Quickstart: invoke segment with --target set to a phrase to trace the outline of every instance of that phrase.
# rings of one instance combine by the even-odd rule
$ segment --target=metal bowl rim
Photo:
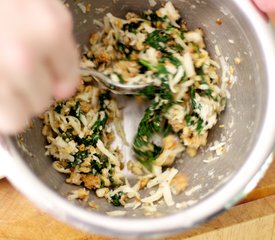
[[[272,89],[275,89],[275,81],[271,81],[275,74],[275,69],[273,65],[275,61],[275,46],[271,29],[263,15],[258,12],[253,4],[249,0],[243,1],[234,0],[235,4],[241,9],[250,22],[258,37],[262,46],[263,56],[265,60],[266,68],[268,79],[268,86],[266,110],[261,130],[254,148],[246,161],[236,174],[220,189],[209,197],[203,200],[196,205],[190,208],[181,210],[179,213],[159,218],[147,219],[113,218],[92,212],[87,211],[70,203],[50,189],[36,177],[26,165],[13,145],[10,137],[4,137],[4,142],[9,153],[12,158],[6,161],[6,172],[9,179],[19,191],[23,193],[39,206],[54,215],[61,220],[74,225],[82,229],[95,232],[106,235],[127,236],[139,236],[160,235],[176,232],[180,230],[189,228],[208,219],[238,200],[243,195],[247,193],[247,185],[254,179],[254,185],[260,178],[255,181],[255,176],[263,176],[261,171],[270,161],[269,155],[274,145],[275,139],[275,112],[272,105],[275,101],[275,94],[272,94]]]

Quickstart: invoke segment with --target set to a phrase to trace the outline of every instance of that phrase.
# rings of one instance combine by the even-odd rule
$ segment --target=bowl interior
[[[173,3],[180,12],[183,19],[187,21],[190,30],[199,27],[204,29],[208,51],[219,64],[222,60],[216,55],[215,46],[219,48],[224,59],[228,59],[227,64],[235,68],[236,82],[230,91],[231,95],[225,111],[221,116],[217,125],[210,133],[207,146],[201,149],[195,158],[191,158],[184,154],[176,163],[177,168],[189,178],[189,185],[186,191],[173,199],[178,203],[185,202],[185,208],[191,208],[195,204],[212,195],[219,188],[224,187],[244,163],[256,140],[256,136],[260,129],[260,124],[264,109],[264,92],[267,84],[264,67],[260,66],[262,55],[259,40],[255,36],[248,19],[242,13],[233,1],[206,0],[202,1],[184,0],[174,0]],[[20,136],[24,139],[24,146],[32,155],[28,154],[15,144],[27,165],[40,180],[57,194],[66,197],[68,191],[77,187],[66,184],[64,180],[65,176],[55,171],[52,167],[53,158],[45,156],[45,139],[41,133],[41,120],[35,119],[33,128]],[[96,0],[86,1],[82,0],[84,4],[91,3],[91,12],[83,14],[75,1],[67,1],[75,22],[75,36],[81,47],[87,43],[90,34],[98,29],[94,24],[94,19],[100,20],[105,14],[109,12],[118,17],[124,17],[128,11],[139,12],[150,8],[149,1],[131,0]],[[133,103],[125,105],[125,132],[133,132],[136,127],[141,113],[139,108]],[[102,199],[97,199],[94,195],[90,196],[100,207],[98,212],[103,214],[107,211],[117,210],[121,208],[112,206]],[[208,148],[213,145],[215,141],[226,143],[225,148],[225,153],[219,156]],[[168,215],[180,211],[175,206],[167,208],[164,204],[158,207],[158,216]],[[145,217],[143,209],[133,210],[129,209],[127,216],[131,218]],[[233,62],[235,57],[241,58],[241,64],[237,65]],[[75,202],[78,206],[94,211],[82,203]],[[221,25],[216,24],[217,17],[223,21]],[[206,163],[210,158],[215,158],[210,162]],[[159,4],[153,8],[158,8]],[[16,137],[13,142],[16,143]]]

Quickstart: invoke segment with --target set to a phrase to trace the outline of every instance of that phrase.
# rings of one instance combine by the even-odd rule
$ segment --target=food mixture
[[[173,165],[177,158],[185,151],[192,157],[196,155],[199,148],[206,145],[209,130],[216,124],[219,114],[225,109],[226,99],[226,88],[217,72],[220,67],[218,63],[211,59],[205,47],[203,32],[201,29],[189,30],[186,23],[182,21],[180,15],[171,2],[167,2],[164,6],[156,11],[149,10],[140,15],[135,13],[129,12],[123,20],[108,13],[104,18],[102,25],[102,30],[91,35],[90,40],[90,46],[82,57],[81,66],[87,68],[94,68],[108,76],[114,81],[126,84],[150,84],[136,97],[138,104],[150,102],[150,106],[145,110],[132,143],[133,155],[137,161],[129,161],[123,157],[119,148],[112,146],[113,141],[119,137],[127,144],[123,127],[123,114],[114,97],[111,93],[93,86],[93,77],[83,76],[81,84],[76,95],[67,101],[58,102],[45,113],[43,133],[47,138],[46,154],[53,156],[55,160],[53,166],[56,170],[67,175],[66,183],[83,187],[70,192],[69,199],[79,199],[89,201],[89,190],[94,190],[98,198],[106,198],[112,205],[136,208],[154,208],[157,203],[162,200],[169,206],[174,205],[173,196],[181,193],[187,187],[187,180],[183,173],[179,172]],[[131,186],[122,171],[126,167],[135,175],[137,180],[135,185]],[[153,188],[147,196],[140,195],[140,190]],[[96,202],[90,201],[89,206],[97,208]]]

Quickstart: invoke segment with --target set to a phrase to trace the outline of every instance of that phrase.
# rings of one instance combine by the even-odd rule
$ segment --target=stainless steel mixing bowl
[[[231,97],[226,110],[222,116],[218,125],[223,124],[225,128],[215,127],[209,137],[209,143],[213,145],[213,141],[226,141],[227,150],[219,159],[206,164],[204,160],[208,158],[214,152],[207,151],[208,147],[203,148],[197,156],[192,159],[183,155],[176,165],[189,178],[189,186],[186,192],[174,198],[176,202],[186,202],[186,208],[178,209],[174,206],[169,208],[164,206],[159,207],[159,217],[145,217],[142,210],[129,210],[128,214],[122,218],[113,218],[105,215],[105,211],[115,210],[120,208],[113,207],[104,200],[95,199],[100,206],[100,211],[94,211],[83,205],[67,201],[65,196],[69,190],[75,187],[64,184],[64,176],[54,170],[51,165],[52,159],[44,155],[45,140],[41,133],[41,124],[40,120],[35,120],[34,127],[21,136],[25,143],[25,151],[19,148],[15,137],[4,137],[2,143],[8,154],[1,165],[9,179],[19,190],[41,207],[58,218],[79,228],[102,234],[137,237],[146,236],[159,236],[185,230],[207,220],[223,210],[231,206],[253,188],[270,162],[269,155],[274,145],[275,131],[275,64],[275,52],[271,29],[266,20],[249,0],[175,0],[172,1],[188,24],[190,28],[200,27],[205,31],[207,46],[213,57],[220,61],[215,55],[214,46],[218,45],[223,56],[229,58],[229,64],[234,66],[234,58],[239,56],[242,61],[240,65],[235,66],[237,80],[231,91]],[[92,9],[90,13],[83,14],[74,0],[68,2],[75,21],[75,35],[80,44],[85,44],[90,33],[96,30],[93,19],[99,19],[108,12],[121,17],[128,11],[140,11],[150,8],[148,0],[101,0],[81,1],[85,3],[91,2]],[[127,133],[132,133],[138,121],[139,111],[130,101],[125,110],[126,117],[125,126]],[[223,19],[220,27],[215,22],[217,18]]]

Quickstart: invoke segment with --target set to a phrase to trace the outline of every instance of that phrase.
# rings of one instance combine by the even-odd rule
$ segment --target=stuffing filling
[[[89,48],[82,56],[81,66],[87,68],[94,68],[108,76],[112,81],[127,84],[149,84],[146,88],[141,91],[138,97],[150,101],[150,105],[145,111],[133,141],[132,149],[136,160],[124,164],[122,155],[119,148],[113,148],[112,144],[115,138],[120,137],[126,144],[125,133],[122,125],[123,115],[111,93],[92,86],[93,77],[83,76],[81,84],[76,95],[67,101],[57,102],[44,114],[44,122],[43,133],[47,138],[46,154],[54,157],[53,167],[58,171],[67,175],[66,183],[81,186],[81,189],[69,193],[69,199],[81,199],[87,201],[90,189],[95,191],[97,197],[106,199],[115,206],[123,206],[127,208],[143,208],[149,211],[155,211],[155,204],[162,200],[169,206],[174,205],[173,196],[179,194],[184,191],[187,185],[187,178],[172,165],[184,150],[192,157],[196,155],[199,147],[206,145],[209,130],[216,124],[219,114],[224,110],[226,102],[226,89],[222,88],[221,79],[217,71],[220,65],[211,59],[205,47],[203,32],[201,29],[189,30],[185,22],[181,21],[180,15],[171,2],[167,2],[164,6],[156,11],[147,10],[141,15],[129,12],[124,19],[118,18],[109,13],[104,17],[102,30],[91,35]],[[122,171],[125,166],[138,178],[136,184],[131,186]],[[140,191],[145,188],[153,190],[146,196],[141,196]],[[153,140],[156,136],[162,140],[158,144]],[[88,204],[94,208],[98,206],[92,201]]]

